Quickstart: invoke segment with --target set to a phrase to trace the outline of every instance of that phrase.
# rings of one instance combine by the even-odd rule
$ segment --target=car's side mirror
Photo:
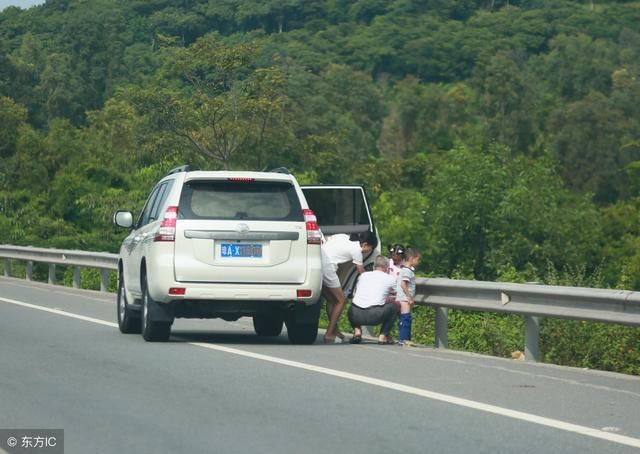
[[[118,226],[124,228],[131,228],[133,224],[133,217],[131,212],[125,211],[117,211],[113,217],[113,223]]]

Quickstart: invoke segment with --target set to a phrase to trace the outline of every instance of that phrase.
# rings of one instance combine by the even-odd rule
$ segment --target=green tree
[[[624,135],[626,121],[623,114],[608,98],[597,92],[592,92],[582,100],[567,104],[549,117],[548,128],[551,133],[551,150],[555,158],[562,164],[563,176],[572,188],[579,191],[592,192],[598,202],[609,202],[625,195],[626,191],[623,169],[628,162],[622,149],[621,139]]]
[[[41,74],[39,83],[35,89],[35,92],[43,102],[43,110],[42,112],[47,120],[59,117],[67,118],[79,123],[82,121],[84,114],[83,103],[82,82],[78,79],[77,74],[74,70],[70,56],[62,53],[55,53],[48,55],[46,64]]]
[[[17,136],[15,144],[15,151],[11,157],[2,159],[3,188],[8,189],[19,191],[23,189],[30,191],[35,195],[46,190],[48,181],[48,173],[45,162],[47,152],[43,136],[36,130],[26,123],[18,126]]]
[[[610,285],[625,289],[636,290],[640,289],[640,198],[635,198],[628,201],[621,201],[602,209],[602,215],[604,228],[603,235],[603,241],[605,248],[603,255],[605,279]]]
[[[110,164],[111,167],[125,174],[131,173],[132,165],[137,168],[154,158],[146,155],[143,147],[144,137],[144,119],[140,117],[130,103],[119,97],[114,97],[107,102],[102,110],[87,113],[88,125],[82,132],[82,140],[88,153],[93,158]]]
[[[150,25],[155,32],[161,34],[180,37],[185,43],[191,43],[208,31],[205,16],[194,11],[189,11],[182,8],[165,8],[152,14],[149,18]]]
[[[611,75],[615,69],[618,58],[615,45],[611,41],[604,39],[595,39],[585,34],[578,34],[574,36],[558,35],[549,42],[550,52],[541,57],[534,67],[539,68],[542,78],[547,81],[554,93],[571,100],[576,100],[585,96],[591,91],[598,91],[605,94],[609,93],[611,86]]]
[[[7,53],[6,45],[4,39],[0,36],[0,95],[8,95],[10,91],[11,82],[15,79],[15,69]]]
[[[378,144],[381,153],[388,156],[411,156],[420,151],[451,149],[458,140],[469,141],[472,129],[477,129],[474,114],[474,103],[475,93],[468,85],[461,83],[451,86],[440,84],[423,84],[414,78],[407,78],[397,83],[391,92],[389,98],[389,114],[385,117]],[[473,135],[477,134],[474,130]]]
[[[13,68],[13,79],[7,84],[10,91],[10,95],[18,102],[26,106],[30,111],[30,115],[32,120],[41,116],[39,114],[42,109],[41,101],[35,92],[34,87],[38,84],[41,74],[44,69],[46,62],[46,54],[42,41],[29,32],[23,35],[19,48],[10,54],[9,59]]]
[[[509,147],[513,150],[522,152],[526,151],[534,141],[537,133],[535,118],[536,110],[535,99],[530,78],[519,66],[509,53],[499,53],[477,64],[474,77],[474,83],[478,92],[478,107],[485,119],[487,132],[492,139]]]
[[[154,85],[140,91],[135,97],[136,103],[158,126],[185,140],[198,155],[219,161],[225,169],[230,168],[234,159],[242,159],[260,167],[263,162],[263,148],[266,136],[273,130],[286,101],[283,88],[286,81],[284,74],[277,66],[263,67],[251,67],[258,55],[256,46],[252,44],[225,45],[214,35],[207,35],[188,47],[174,49],[166,67],[167,75],[178,80],[181,86],[165,87]]]
[[[3,125],[0,129],[0,157],[5,158],[11,155],[15,152],[16,143],[18,138],[19,126],[27,122],[27,111],[25,107],[18,104],[12,99],[8,97],[0,96],[0,125]]]
[[[495,146],[487,152],[459,147],[440,156],[432,162],[433,172],[428,175],[424,184],[424,191],[428,204],[425,215],[419,221],[428,226],[428,236],[432,242],[425,245],[427,263],[439,274],[449,276],[457,273],[483,280],[493,280],[501,268],[511,264],[519,271],[545,269],[548,260],[561,267],[567,264],[593,266],[599,251],[600,227],[595,209],[587,200],[574,197],[563,188],[562,181],[554,172],[550,163],[543,160],[536,160],[523,156],[513,157],[509,151]]]
[[[384,14],[387,10],[387,2],[383,0],[357,0],[350,8],[348,13],[350,18],[357,21],[368,23],[372,21],[376,16]]]

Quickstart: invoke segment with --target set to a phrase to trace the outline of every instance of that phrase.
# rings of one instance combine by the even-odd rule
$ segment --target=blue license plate
[[[221,257],[228,258],[262,258],[262,244],[234,244],[222,243],[220,249],[220,253]]]

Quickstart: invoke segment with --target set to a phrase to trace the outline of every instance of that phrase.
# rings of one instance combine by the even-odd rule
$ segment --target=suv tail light
[[[162,222],[158,231],[155,235],[154,240],[155,242],[159,242],[164,241],[171,242],[175,241],[176,224],[178,212],[178,206],[169,206],[165,212]]]
[[[185,295],[186,293],[186,288],[182,287],[170,287],[168,293],[170,295]]]
[[[306,225],[307,237],[307,244],[321,244],[321,235],[317,221],[317,219],[313,211],[309,209],[303,209],[304,220]]]

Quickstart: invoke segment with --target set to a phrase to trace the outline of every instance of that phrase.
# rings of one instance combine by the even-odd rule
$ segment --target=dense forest
[[[186,163],[201,169],[257,169],[286,166],[303,182],[366,184],[383,241],[408,243],[423,250],[422,275],[522,282],[527,281],[640,290],[640,2],[585,0],[48,0],[42,5],[24,10],[10,6],[0,14],[0,243],[115,251],[124,235],[109,223],[115,209],[139,210],[152,185],[172,167]]]

